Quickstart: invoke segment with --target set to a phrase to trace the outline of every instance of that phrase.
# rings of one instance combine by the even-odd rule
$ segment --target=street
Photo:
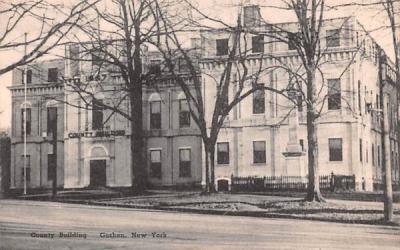
[[[15,200],[0,200],[0,249],[131,249],[364,249],[399,249],[400,243],[400,227],[344,224],[299,220],[224,216],[138,210],[119,208],[91,206],[59,203]]]

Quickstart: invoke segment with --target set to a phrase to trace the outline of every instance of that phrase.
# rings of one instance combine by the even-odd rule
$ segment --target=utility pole
[[[52,135],[53,157],[54,155],[53,164],[53,173],[52,192],[52,199],[55,199],[57,194],[57,132],[58,126],[57,121],[58,123],[57,114],[58,116],[56,108],[55,111],[52,115],[56,117],[52,117],[52,122],[54,122],[55,123],[50,125],[52,125]]]
[[[24,135],[23,133],[24,139],[24,152],[23,169],[24,177],[23,175],[24,181],[24,185],[23,194],[26,195],[27,193],[27,175],[26,170],[27,161],[26,163],[27,153],[27,144],[26,146],[27,140],[27,130],[26,132],[27,127],[26,126],[27,122],[26,120],[27,116],[26,111],[27,113],[27,64],[25,64],[23,73],[24,91],[24,112],[23,117],[24,121],[23,125]],[[27,53],[27,33],[24,33],[25,43],[24,52],[25,57]]]

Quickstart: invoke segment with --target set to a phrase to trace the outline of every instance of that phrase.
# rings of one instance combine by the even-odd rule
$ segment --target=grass
[[[117,206],[154,209],[171,210],[191,212],[224,214],[235,215],[244,215],[262,217],[277,217],[307,219],[351,223],[383,224],[382,220],[383,216],[383,203],[379,202],[370,202],[339,200],[329,200],[325,203],[311,202],[306,202],[299,198],[275,196],[254,195],[246,194],[220,194],[202,195],[198,193],[175,193],[175,194],[156,196],[156,195],[129,197],[95,201],[92,204],[111,206]],[[394,212],[397,221],[400,221],[400,203],[394,203]]]

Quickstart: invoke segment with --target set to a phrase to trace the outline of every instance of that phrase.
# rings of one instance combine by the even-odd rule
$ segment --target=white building
[[[67,60],[55,60],[29,65],[27,75],[28,85],[27,100],[24,104],[24,88],[21,69],[16,69],[13,74],[12,95],[12,133],[11,188],[18,189],[23,187],[23,109],[27,106],[27,174],[28,188],[50,188],[53,176],[52,170],[57,169],[57,183],[64,188],[84,188],[90,186],[127,187],[132,185],[130,146],[130,121],[119,114],[103,109],[100,104],[93,103],[94,98],[106,104],[113,104],[121,100],[123,83],[120,75],[111,71],[99,70],[99,64],[90,57],[87,62],[73,59],[83,57],[80,45],[70,45],[66,49]],[[321,100],[326,99],[318,123],[319,174],[355,175],[357,190],[371,190],[382,181],[382,130],[379,119],[382,108],[386,119],[388,135],[384,137],[386,141],[386,163],[391,165],[393,182],[399,183],[398,144],[395,131],[398,120],[397,90],[389,62],[378,56],[379,47],[354,17],[325,20],[321,32],[321,46],[324,50],[317,82]],[[220,132],[216,149],[215,180],[230,180],[231,176],[307,176],[307,160],[306,109],[303,102],[299,97],[297,107],[282,96],[275,93],[259,91],[241,102],[231,111]],[[198,129],[188,113],[185,96],[169,77],[159,78],[158,90],[143,87],[143,124],[146,141],[148,181],[153,185],[162,186],[186,185],[197,186],[204,182],[205,174],[202,158],[202,142]],[[278,89],[286,88],[292,80],[286,71],[274,67],[283,63],[295,70],[302,64],[296,51],[286,43],[273,41],[266,36],[259,36],[267,32],[257,6],[245,7],[244,26],[250,31],[246,35],[247,45],[241,49],[249,51],[245,62],[251,75],[261,68],[271,68],[259,74],[258,84]],[[216,87],[212,77],[218,78],[224,69],[223,64],[216,61],[226,58],[233,37],[225,30],[214,29],[201,31],[202,56],[200,63],[204,93],[206,120],[211,120]],[[279,27],[296,33],[297,23],[281,23]],[[88,87],[89,93],[72,91],[73,84]],[[56,128],[57,133],[57,154],[53,153],[52,136]],[[129,110],[129,100],[123,100],[119,106],[122,110]],[[148,64],[159,62],[159,58],[149,56]],[[384,96],[380,96],[380,86],[384,86]],[[383,97],[384,108],[378,104]],[[235,90],[231,89],[229,99]],[[233,79],[240,77],[233,74]]]
[[[317,75],[317,88],[319,92],[321,116],[318,120],[317,134],[318,138],[318,162],[320,174],[356,175],[356,189],[373,190],[373,184],[378,185],[382,180],[382,154],[381,129],[378,116],[381,109],[379,103],[380,97],[379,86],[384,83],[384,109],[389,131],[386,154],[387,164],[391,165],[393,182],[399,183],[398,146],[395,130],[397,123],[397,97],[394,82],[386,79],[389,62],[381,63],[383,73],[380,79],[379,47],[353,16],[324,20],[321,32],[321,49],[323,55],[320,64],[320,71]],[[298,99],[298,107],[289,112],[295,105],[284,97],[275,93],[266,91],[257,93],[239,103],[230,113],[219,135],[216,151],[215,180],[230,180],[231,176],[307,176],[307,153],[306,108],[304,98]],[[241,38],[241,51],[247,51],[246,62],[250,75],[259,72],[260,68],[272,68],[258,74],[258,83],[277,89],[285,89],[291,81],[288,71],[273,66],[284,65],[294,70],[301,69],[301,61],[296,50],[286,43],[272,40],[268,37],[269,26],[264,24],[257,6],[249,6],[244,9],[243,25],[249,32]],[[205,88],[205,103],[211,103],[206,108],[206,113],[211,115],[213,99],[217,88],[213,78],[217,79],[225,68],[223,63],[216,62],[227,57],[229,48],[233,43],[234,36],[225,30],[202,30],[203,56],[201,66]],[[296,33],[299,27],[296,23],[276,24],[280,29]],[[229,99],[235,92],[233,84]],[[238,79],[239,75],[233,75],[232,79]],[[251,89],[250,82],[246,89]],[[292,124],[287,123],[291,118]]]

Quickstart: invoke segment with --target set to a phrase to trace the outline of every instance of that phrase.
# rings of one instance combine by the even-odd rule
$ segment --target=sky
[[[267,8],[262,6],[270,5],[279,6],[280,0],[214,0],[191,0],[193,4],[197,6],[201,11],[213,17],[222,19],[226,22],[231,22],[235,20],[241,4],[259,4],[261,7],[261,13],[264,19],[270,22],[285,22],[294,20],[293,13],[288,13],[282,10],[275,8]],[[364,7],[359,6],[345,9],[342,8],[327,12],[325,16],[329,18],[342,16],[355,15],[368,31],[372,31],[371,34],[386,51],[392,56],[393,52],[390,34],[390,30],[374,30],[386,22],[385,12],[379,10],[375,7]],[[11,72],[0,76],[0,129],[9,128],[11,124],[11,99],[10,92],[6,87],[11,85]],[[23,48],[9,50],[0,50],[0,67],[6,66],[14,58],[23,55]],[[28,36],[33,36],[32,32],[37,31],[38,27],[28,21],[22,25],[17,27],[16,34],[14,38],[16,40],[24,38],[21,34],[28,31]],[[327,0],[327,5],[336,5],[344,3],[355,2],[365,3],[378,0]],[[54,0],[49,0],[53,2],[60,2],[68,4],[68,1]],[[4,22],[0,14],[0,25]]]

